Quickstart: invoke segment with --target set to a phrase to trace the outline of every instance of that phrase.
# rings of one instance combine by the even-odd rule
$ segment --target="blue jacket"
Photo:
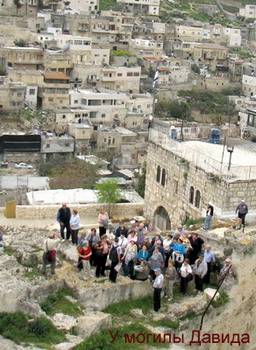
[[[138,254],[137,257],[138,259],[147,260],[148,260],[149,255],[148,251],[144,251],[141,249],[140,249]]]
[[[176,243],[173,248],[173,251],[178,251],[181,253],[179,254],[183,254],[184,255],[186,251],[185,246],[183,244],[181,245],[177,243]]]

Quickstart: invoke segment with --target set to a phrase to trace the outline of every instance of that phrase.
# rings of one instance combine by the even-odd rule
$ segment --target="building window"
[[[46,144],[46,148],[50,148],[50,144]]]
[[[62,119],[65,119],[66,117],[66,115],[62,115]]]
[[[35,91],[37,90],[33,89],[29,89],[29,95],[35,95]]]
[[[115,138],[112,139],[112,144],[115,144]]]
[[[165,169],[162,169],[162,170],[161,185],[164,186],[165,186],[166,180],[166,173]]]
[[[159,184],[160,183],[161,171],[161,169],[159,165],[157,168],[157,173],[156,180]]]
[[[192,205],[194,201],[194,188],[192,185],[190,188],[190,189],[189,201]]]
[[[199,190],[196,191],[195,201],[195,205],[198,209],[200,206],[201,195]]]
[[[117,76],[122,76],[122,73],[118,73]]]
[[[127,76],[133,76],[133,73],[127,72]]]
[[[104,118],[106,117],[106,114],[102,114],[101,117]]]
[[[69,143],[65,143],[65,147],[69,147],[71,145]]]
[[[78,104],[78,100],[74,100],[74,104]]]
[[[254,127],[255,121],[254,123],[255,119],[254,118],[255,116],[251,114],[249,114],[248,117],[247,125],[250,126]]]

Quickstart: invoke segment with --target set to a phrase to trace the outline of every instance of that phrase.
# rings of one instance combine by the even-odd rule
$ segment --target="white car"
[[[16,163],[15,166],[15,168],[20,169],[33,169],[33,166],[29,164],[25,163]]]

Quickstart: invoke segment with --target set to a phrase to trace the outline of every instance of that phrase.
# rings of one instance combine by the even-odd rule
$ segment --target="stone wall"
[[[31,219],[29,218],[37,219],[51,219],[55,220],[57,212],[60,207],[60,205],[45,206],[41,205],[35,206],[25,206],[16,206],[16,219]],[[111,206],[111,216],[116,217],[132,217],[137,215],[141,215],[143,211],[143,202],[141,203],[126,203],[116,204]],[[101,208],[108,211],[108,204],[99,204],[73,205],[68,206],[72,209],[77,209],[79,213],[80,217],[87,216],[93,216],[97,217]]]
[[[211,201],[215,209],[215,215],[218,217],[235,217],[235,208],[243,198],[248,205],[251,216],[255,216],[256,202],[256,181],[226,181],[219,176],[208,173],[192,163],[186,160],[154,143],[150,143],[148,150],[146,184],[144,214],[146,218],[150,219],[154,218],[154,223],[156,223],[156,212],[157,208],[162,207],[166,210],[169,216],[172,228],[189,218],[199,218],[205,215],[205,208],[207,203]],[[198,208],[195,204],[196,191],[200,191],[200,203]],[[194,189],[194,194],[193,203],[190,203],[190,191],[192,186]],[[161,171],[160,182],[157,182],[157,167],[160,166]],[[163,170],[165,168],[165,185],[161,185]],[[162,229],[166,228],[157,226]]]

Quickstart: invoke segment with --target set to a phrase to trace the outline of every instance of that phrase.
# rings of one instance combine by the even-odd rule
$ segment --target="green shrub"
[[[53,325],[49,319],[39,318],[30,323],[27,316],[19,311],[14,313],[0,313],[0,333],[3,337],[11,340],[17,343],[32,343],[41,347],[49,349],[51,345],[59,343],[65,341],[65,336],[63,331],[56,329]]]
[[[72,316],[79,316],[83,315],[83,313],[78,306],[66,298],[66,296],[70,296],[74,297],[74,295],[72,291],[67,288],[62,288],[57,292],[49,296],[46,301],[41,304],[41,306],[42,310],[46,312],[47,315],[51,316],[55,314],[56,313],[63,313]]]
[[[47,334],[49,331],[49,326],[45,323],[43,319],[38,319],[28,324],[28,332],[31,333],[35,334],[39,336],[43,336]]]
[[[223,291],[221,292],[220,293],[220,297],[215,300],[214,300],[212,304],[214,308],[220,307],[224,305],[229,302],[229,297],[227,293]]]

